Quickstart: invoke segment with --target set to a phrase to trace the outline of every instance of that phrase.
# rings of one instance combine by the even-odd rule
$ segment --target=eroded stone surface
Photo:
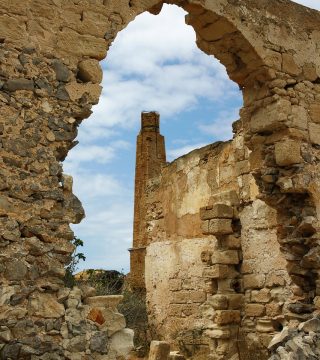
[[[181,158],[166,166],[163,146],[147,180],[153,184],[148,193],[140,190],[140,207],[137,213],[142,223],[136,224],[133,263],[146,265],[137,266],[137,284],[143,287],[145,272],[151,324],[164,337],[177,334],[188,350],[196,347],[203,356],[225,359],[237,358],[239,349],[244,358],[249,350],[262,360],[268,357],[267,346],[273,335],[282,325],[305,321],[319,308],[318,250],[319,178],[319,154],[320,134],[318,114],[320,65],[319,61],[320,13],[286,1],[269,0],[209,1],[171,1],[188,11],[186,20],[196,31],[198,48],[216,57],[224,64],[230,77],[243,89],[244,105],[234,126],[235,136],[231,142],[214,144]],[[68,224],[80,222],[85,214],[80,202],[72,193],[72,182],[62,172],[61,163],[75,144],[78,124],[89,116],[101,93],[101,70],[98,65],[119,31],[143,11],[160,12],[162,3],[158,0],[126,1],[0,1],[0,116],[1,150],[0,182],[1,250],[0,273],[0,349],[2,358],[58,359],[63,358],[77,359],[84,352],[94,359],[124,357],[131,345],[132,333],[126,330],[117,331],[108,340],[102,323],[103,311],[96,306],[96,316],[88,317],[91,305],[83,305],[77,291],[64,291],[62,278],[73,249],[70,242],[74,236]],[[238,252],[226,269],[203,276],[204,270],[211,267],[213,253]],[[222,217],[212,218],[202,225],[200,208],[216,205],[231,206],[233,211]],[[216,294],[226,296],[228,309],[214,309],[209,299]],[[236,309],[234,295],[242,295],[241,309]],[[278,356],[287,356],[283,347],[279,346]],[[244,308],[253,316],[244,317]],[[292,153],[283,154],[291,146]],[[299,347],[292,339],[292,348]],[[240,347],[235,346],[238,335]],[[162,137],[155,135],[160,144]]]

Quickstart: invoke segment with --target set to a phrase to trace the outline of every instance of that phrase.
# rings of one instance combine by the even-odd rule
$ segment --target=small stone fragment
[[[52,62],[52,66],[56,74],[56,78],[58,81],[67,82],[69,81],[71,77],[71,73],[67,66],[64,64],[59,60],[55,60]]]
[[[33,80],[22,78],[18,79],[14,79],[8,80],[4,86],[5,90],[12,92],[19,90],[29,90],[33,91],[34,89],[34,84]]]

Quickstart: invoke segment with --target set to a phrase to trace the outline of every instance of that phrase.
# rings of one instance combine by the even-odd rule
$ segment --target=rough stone
[[[110,346],[109,348],[110,354],[115,354],[115,356],[122,357],[126,358],[130,352],[134,347],[133,340],[133,336],[134,334],[132,330],[128,329],[124,329],[122,330],[117,332],[111,337],[110,342]]]
[[[320,125],[318,124],[310,123],[309,125],[309,129],[310,141],[314,144],[320,145]]]
[[[162,341],[152,341],[150,345],[150,350],[148,360],[167,360],[169,356],[170,352],[170,344],[166,342]]]
[[[52,65],[56,75],[56,78],[58,81],[67,82],[69,81],[71,77],[71,73],[66,65],[63,64],[62,61],[58,60],[54,60],[52,63]]]
[[[28,90],[33,91],[34,89],[34,84],[33,80],[22,78],[18,79],[14,79],[8,80],[4,86],[4,88],[11,92],[13,92],[19,90]]]
[[[219,251],[215,251],[212,256],[211,259],[213,264],[238,264],[239,262],[239,258],[238,251],[236,250],[223,250]]]
[[[244,275],[243,279],[244,283],[244,289],[248,289],[250,288],[255,289],[264,287],[265,277],[264,275],[259,275],[251,274],[249,275]]]
[[[226,68],[229,76],[242,90],[244,103],[233,129],[233,140],[208,145],[167,163],[163,139],[159,129],[159,113],[144,113],[141,131],[137,141],[136,194],[133,247],[130,251],[131,260],[130,287],[145,291],[150,330],[177,346],[179,341],[197,358],[225,360],[248,357],[242,346],[256,357],[266,360],[268,340],[286,319],[292,327],[309,318],[319,307],[315,295],[320,294],[320,281],[314,277],[319,268],[318,260],[319,156],[320,135],[317,106],[320,100],[319,69],[320,13],[287,1],[265,0],[262,5],[256,1],[174,1],[170,3],[183,7],[187,14],[186,21],[196,31],[198,47],[210,56],[215,56]],[[139,13],[160,11],[162,5],[150,0],[115,1],[111,0],[77,1],[0,0],[0,149],[1,155],[0,178],[0,275],[1,293],[0,332],[3,339],[0,348],[2,358],[48,360],[89,358],[93,360],[126,358],[132,339],[131,331],[121,329],[110,336],[108,355],[90,350],[90,341],[97,332],[107,331],[103,319],[118,314],[113,300],[99,299],[91,301],[77,290],[64,291],[63,273],[72,252],[70,223],[77,223],[85,216],[80,202],[72,193],[72,184],[63,181],[61,163],[76,144],[77,128],[98,101],[101,93],[101,70],[97,62],[103,59],[116,37]],[[297,330],[297,336],[278,346],[273,355],[278,357],[320,357],[316,346],[318,335]],[[201,261],[201,254],[230,251],[237,250],[239,263],[228,263],[211,277],[206,272],[212,265],[211,254]],[[254,301],[266,306],[265,316],[249,319],[239,312]],[[199,209],[210,205],[221,206],[216,218],[201,222]],[[206,301],[213,295],[228,296],[228,309],[215,309]],[[287,141],[292,145],[284,149],[289,154],[281,154],[280,144]],[[101,341],[95,339],[93,349],[102,350]],[[311,225],[304,220],[310,216],[315,218]],[[205,330],[213,331],[209,340]]]
[[[57,318],[61,317],[65,314],[65,310],[64,306],[56,301],[53,296],[47,293],[37,293],[39,294],[34,293],[30,298],[29,303],[29,312],[36,316],[47,318]]]
[[[90,340],[90,349],[92,352],[96,352],[103,353],[101,354],[107,353],[108,338],[108,334],[106,332],[100,331],[93,333],[93,334]]]
[[[297,164],[302,162],[302,158],[300,148],[301,148],[301,144],[299,142],[291,140],[286,140],[275,144],[275,157],[277,165],[282,166],[289,166],[293,164]]]
[[[256,317],[263,316],[265,312],[265,306],[260,304],[247,304],[245,307],[245,314],[250,317]]]
[[[202,220],[206,220],[218,218],[228,218],[232,219],[233,217],[233,208],[227,205],[223,204],[216,204],[212,206],[208,206],[200,209],[200,216]]]
[[[103,73],[99,63],[97,60],[93,59],[87,59],[82,61],[81,61],[78,66],[78,76],[82,81],[87,82],[97,83],[99,84],[102,80]]]
[[[233,230],[231,224],[231,220],[229,219],[211,219],[209,222],[208,232],[211,234],[216,235],[225,235],[233,233]]]

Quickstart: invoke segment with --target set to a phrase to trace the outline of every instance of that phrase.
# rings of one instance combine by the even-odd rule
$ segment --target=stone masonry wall
[[[64,292],[63,275],[73,249],[70,243],[74,236],[68,224],[80,222],[84,215],[80,201],[72,194],[72,180],[62,172],[62,163],[70,149],[76,145],[76,133],[81,121],[90,115],[92,105],[97,103],[100,95],[101,69],[99,64],[118,32],[143,11],[149,11],[155,14],[161,10],[162,1],[155,0],[0,0],[0,210],[1,252],[0,271],[1,357],[21,359],[81,359],[86,357],[96,359],[109,356],[90,350],[86,342],[86,355],[76,347],[71,352],[56,321],[68,322],[68,308],[61,303],[60,294]],[[288,303],[282,313],[286,321],[305,321],[318,306],[319,286],[318,274],[319,162],[319,86],[320,67],[319,56],[320,14],[286,0],[173,0],[167,2],[183,7],[188,13],[186,20],[196,31],[198,47],[210,55],[214,55],[224,64],[230,77],[243,90],[244,106],[241,112],[241,127],[245,145],[250,151],[248,165],[237,178],[237,182],[247,179],[239,192],[239,202],[253,206],[247,198],[253,190],[259,199],[274,209],[277,222],[271,232],[284,253],[290,279],[296,284],[291,289],[293,297],[286,297]],[[211,340],[211,356],[216,359],[228,356],[235,351],[224,334]],[[238,326],[238,313],[227,313],[232,326]],[[231,218],[237,237],[240,230],[238,218]],[[259,317],[250,316],[252,333]],[[236,167],[245,165],[243,155],[239,154],[241,160],[236,162]],[[70,334],[80,342],[84,334]],[[258,288],[267,286],[264,277]],[[213,223],[230,223],[212,218]],[[204,235],[191,233],[202,241]],[[78,308],[85,323],[90,322]],[[239,264],[231,264],[234,268],[239,273]],[[267,305],[260,311],[267,314]],[[50,314],[44,304],[50,304]],[[233,272],[232,281],[239,276]],[[207,201],[203,206],[215,205]]]
[[[239,130],[232,142],[216,143],[190,153],[163,167],[161,175],[153,178],[147,183],[145,234],[147,241],[145,264],[146,291],[149,311],[150,325],[159,337],[169,341],[173,339],[176,346],[188,356],[205,359],[218,348],[220,343],[230,339],[233,344],[245,354],[254,349],[255,353],[261,351],[261,358],[267,358],[266,346],[282,322],[281,318],[283,302],[292,293],[289,286],[291,282],[286,270],[286,263],[281,253],[276,233],[276,212],[264,202],[257,198],[258,190],[254,179],[249,173],[249,150],[244,146],[243,135],[236,122],[234,130]],[[231,349],[224,355],[229,356]],[[238,331],[241,335],[238,339]]]

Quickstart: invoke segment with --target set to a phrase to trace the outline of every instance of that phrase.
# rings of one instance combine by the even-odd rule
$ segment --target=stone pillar
[[[209,287],[211,290],[208,294],[207,301],[203,307],[204,312],[210,312],[213,323],[210,329],[205,332],[209,339],[210,351],[209,358],[213,360],[239,359],[237,340],[238,342],[239,325],[241,321],[241,310],[244,298],[241,283],[241,275],[238,271],[242,259],[241,242],[241,227],[237,217],[237,210],[231,206],[221,203],[199,209],[202,222],[202,229],[204,234],[216,236],[218,246],[213,253],[206,251],[202,253],[202,260],[205,265],[203,276],[211,283]]]
[[[142,112],[141,117],[141,130],[137,138],[136,157],[135,187],[134,210],[133,242],[133,246],[130,250],[130,262],[131,266],[130,273],[131,284],[134,289],[145,289],[144,272],[144,264],[145,252],[147,244],[146,229],[146,206],[147,188],[150,180],[160,176],[161,169],[166,162],[166,158],[164,137],[160,134],[159,129],[160,117],[158,113],[154,112]]]

